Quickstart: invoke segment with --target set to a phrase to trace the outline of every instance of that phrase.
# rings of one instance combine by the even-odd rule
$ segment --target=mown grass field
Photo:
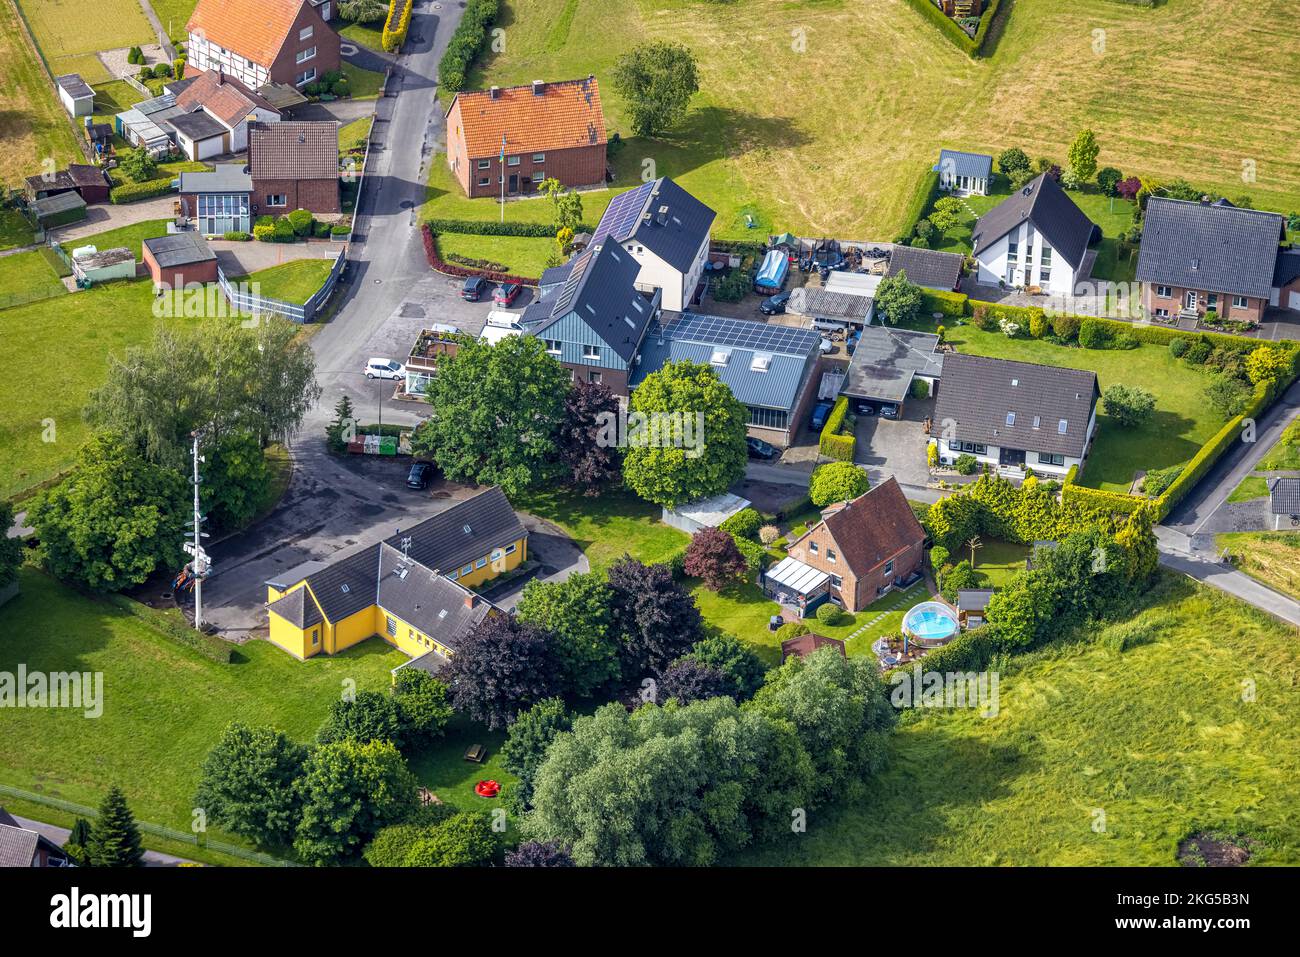
[[[81,58],[105,50],[156,43],[156,37],[137,0],[15,0],[21,8],[42,51],[56,76],[66,72],[75,72],[80,64],[65,62],[70,58]]]
[[[1293,745],[1300,693],[1294,679],[1300,658],[1293,631],[1209,589],[1166,574],[1130,627],[1142,640],[1121,653],[1106,646],[1120,626],[1076,637],[1018,660],[1000,674],[998,716],[988,719],[969,709],[915,711],[905,716],[894,738],[890,765],[862,796],[812,815],[807,832],[741,855],[735,863],[774,866],[1175,865],[1178,841],[1200,828],[1253,837],[1252,864],[1300,863],[1300,798],[1292,784],[1300,770],[1300,752]]]
[[[943,146],[989,152],[1013,145],[1061,163],[1077,130],[1094,127],[1102,148],[1100,163],[1160,179],[1181,178],[1228,195],[1252,194],[1258,206],[1286,211],[1300,207],[1300,155],[1294,150],[1291,81],[1300,52],[1289,0],[1206,0],[1147,9],[1101,0],[1018,0],[992,56],[972,61],[902,0],[742,0],[725,5],[682,0],[508,0],[502,20],[507,42],[470,77],[469,88],[598,75],[609,130],[622,132],[626,143],[614,157],[622,188],[636,184],[647,160],[719,211],[714,235],[736,237],[771,230],[859,239],[890,239],[901,229],[910,192]],[[684,42],[697,53],[702,88],[684,125],[655,140],[630,138],[627,117],[610,78],[616,56],[636,43],[656,38]],[[754,215],[758,229],[746,230],[744,214]]]
[[[333,267],[333,259],[301,259],[281,264],[238,278],[239,282],[258,283],[260,295],[296,304],[302,304],[320,289]]]
[[[197,4],[197,0],[151,0],[151,4],[163,27],[173,41],[184,42],[188,40],[186,25]]]
[[[510,274],[532,278],[540,277],[550,257],[558,251],[554,240],[545,238],[502,236],[484,236],[454,233],[440,233],[437,237],[438,248],[444,259],[456,255],[472,259],[482,259],[503,265]]]
[[[77,159],[80,155],[71,125],[45,73],[10,0],[0,1],[0,141],[4,147],[0,152],[0,184],[12,187],[21,185],[23,177],[43,172],[42,162],[48,158],[56,168]]]
[[[1112,384],[1138,385],[1156,395],[1156,411],[1148,421],[1134,428],[1121,428],[1106,414],[1100,399],[1097,408],[1097,431],[1079,483],[1087,486],[1126,493],[1137,471],[1161,468],[1186,461],[1223,425],[1223,419],[1205,402],[1203,393],[1210,380],[1207,375],[1174,358],[1165,347],[1148,343],[1131,350],[1093,350],[1059,345],[1026,337],[1012,339],[997,331],[983,331],[970,325],[946,325],[946,339],[961,352],[1096,372],[1102,393]],[[926,316],[915,327],[934,332],[935,321]]]

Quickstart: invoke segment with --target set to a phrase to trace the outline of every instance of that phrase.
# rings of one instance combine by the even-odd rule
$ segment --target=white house
[[[260,95],[218,69],[168,85],[165,89],[175,93],[177,107],[184,111],[185,117],[174,117],[169,121],[178,134],[178,142],[183,152],[193,161],[229,153],[244,152],[248,146],[248,123],[253,122],[279,122],[281,113]]]
[[[1088,279],[1091,271],[1090,246],[1100,239],[1101,232],[1050,176],[1044,173],[977,220],[972,234],[973,254],[978,264],[978,280],[981,284],[1038,290],[1047,295],[1068,296],[1075,294],[1077,284]]]
[[[929,444],[937,445],[941,464],[952,465],[964,453],[1004,474],[1019,477],[1027,467],[1039,475],[1063,478],[1073,465],[1082,468],[1096,425],[1096,407],[1100,392],[1094,372],[949,352],[943,359],[942,376],[931,426]]]
[[[649,293],[659,289],[662,294],[662,309],[681,312],[689,307],[708,260],[710,228],[717,214],[665,176],[618,195],[610,204],[593,234],[590,245],[598,245],[608,236],[621,245],[641,265],[636,284],[638,290]]]
[[[939,161],[932,169],[939,174],[939,188],[960,195],[987,195],[992,174],[992,156],[952,150],[941,149]]]

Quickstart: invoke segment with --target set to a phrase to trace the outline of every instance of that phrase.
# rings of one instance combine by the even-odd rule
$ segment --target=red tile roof
[[[924,541],[925,533],[895,478],[891,478],[853,500],[825,510],[823,521],[851,571],[856,575],[863,575],[908,547]]]
[[[812,633],[808,633],[782,642],[781,648],[783,664],[789,657],[796,656],[803,659],[821,647],[830,646],[837,647],[841,655],[846,657],[845,641]]]
[[[279,112],[259,95],[250,91],[237,80],[214,71],[208,71],[199,75],[182,90],[176,99],[176,105],[187,112],[202,108],[229,128],[233,128],[253,113],[256,108]]]
[[[199,0],[187,26],[188,33],[201,33],[211,42],[268,68],[283,45],[300,10],[306,0]]]
[[[504,133],[507,153],[555,150],[604,144],[607,140],[597,80],[591,75],[585,79],[543,83],[541,96],[535,93],[532,85],[499,88],[495,99],[490,90],[461,92],[456,95],[449,113],[459,104],[461,121],[468,157],[472,159],[499,155]]]
[[[335,179],[338,175],[338,124],[333,121],[283,121],[271,123],[249,123],[248,166],[250,175],[255,179]]]

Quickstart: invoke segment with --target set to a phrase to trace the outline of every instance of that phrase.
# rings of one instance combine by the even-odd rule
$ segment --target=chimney
[[[545,91],[545,83],[541,80],[532,80],[532,91],[534,96],[542,96]]]
[[[472,609],[476,607],[478,596],[472,592],[468,592],[464,598],[464,606],[468,609]]]
[[[490,99],[496,100],[500,98],[500,87],[498,86],[494,85],[490,87]]]

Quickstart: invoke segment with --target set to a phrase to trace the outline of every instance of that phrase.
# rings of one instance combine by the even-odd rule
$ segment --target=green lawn
[[[737,863],[774,866],[1174,865],[1177,843],[1195,829],[1218,830],[1257,837],[1253,864],[1300,864],[1300,793],[1292,786],[1300,769],[1300,749],[1293,747],[1300,688],[1294,680],[1300,655],[1291,630],[1216,592],[1166,573],[1132,622],[1103,630],[1083,628],[1076,639],[1014,660],[999,676],[999,714],[990,720],[968,709],[910,711],[899,726],[889,767],[858,796],[814,814],[809,831],[740,856]],[[1131,629],[1147,639],[1123,652],[1108,649],[1106,639],[1120,629]],[[1253,700],[1243,700],[1246,681],[1254,688]]]
[[[558,251],[554,241],[546,238],[503,236],[486,236],[456,233],[440,233],[437,238],[438,248],[444,259],[453,255],[474,259],[480,259],[504,265],[509,273],[519,276],[537,278],[545,270],[548,259]]]
[[[1300,470],[1300,418],[1287,426],[1279,440],[1266,454],[1256,468],[1262,471],[1271,470]]]
[[[337,29],[342,40],[352,42],[382,53],[383,20],[372,23],[350,23]]]
[[[237,277],[237,281],[260,284],[260,295],[302,305],[321,288],[333,266],[333,259],[302,259],[285,263],[241,277]]]
[[[1276,0],[1262,16],[1259,0],[1209,0],[1145,8],[1101,0],[1018,0],[994,49],[985,57],[970,59],[903,0],[747,0],[726,4],[679,0],[511,0],[502,21],[506,42],[486,55],[467,81],[468,88],[597,75],[607,128],[622,135],[624,145],[613,157],[620,189],[637,184],[646,161],[718,210],[714,235],[735,238],[788,229],[807,235],[888,241],[901,230],[912,190],[944,146],[995,153],[1012,145],[1062,164],[1075,133],[1091,126],[1101,147],[1099,163],[1166,182],[1177,177],[1230,196],[1250,192],[1257,206],[1285,211],[1300,207],[1300,167],[1287,140],[1273,131],[1290,128],[1291,76],[1300,57],[1300,38]],[[626,108],[610,80],[615,59],[635,44],[657,40],[685,43],[698,57],[700,89],[683,124],[654,139],[632,137]],[[867,86],[850,95],[810,94],[818,75],[864,78]],[[1241,182],[1246,157],[1260,170],[1256,183]],[[1093,49],[1098,29],[1106,31],[1104,54]],[[759,224],[747,231],[746,212]]]
[[[1119,258],[1117,237],[1131,227],[1134,203],[1127,200],[1106,197],[1092,187],[1083,190],[1071,191],[1067,194],[1092,221],[1101,227],[1103,236],[1093,271],[1094,278],[1120,282],[1133,281],[1136,267],[1136,251]],[[977,219],[1009,197],[1011,193],[1008,182],[1000,176],[996,176],[993,192],[986,196],[972,196],[963,198],[964,208],[960,223],[946,232],[940,240],[932,240],[932,248],[969,254],[972,250],[971,233]]]
[[[588,498],[566,489],[537,491],[515,498],[512,503],[516,509],[553,522],[571,537],[584,552],[593,569],[604,569],[626,553],[648,564],[663,561],[690,541],[686,534],[658,521],[662,510],[626,492],[614,492],[595,498]]]
[[[1167,348],[1154,344],[1144,344],[1133,350],[1090,350],[1026,338],[1010,339],[999,331],[983,331],[972,325],[946,326],[946,337],[960,352],[1093,371],[1097,374],[1101,390],[1118,383],[1139,386],[1156,395],[1156,410],[1152,418],[1142,425],[1128,430],[1117,425],[1098,402],[1096,438],[1079,481],[1086,486],[1127,493],[1136,471],[1167,467],[1187,460],[1222,427],[1223,420],[1204,400],[1204,389],[1209,383],[1208,377],[1171,356]],[[935,322],[926,316],[915,327],[934,332]]]
[[[42,251],[35,250],[0,257],[0,309],[13,303],[28,302],[63,295],[68,292]],[[0,323],[3,323],[3,312],[0,312]]]
[[[186,25],[197,4],[197,0],[151,0],[151,4],[163,27],[173,41],[183,43],[188,42],[188,35],[186,29]]]
[[[360,100],[376,99],[382,87],[384,73],[365,70],[344,61],[341,65],[342,71],[349,81],[351,99]]]
[[[0,209],[0,251],[32,244],[34,236],[31,226],[23,216],[14,209]]]
[[[1254,500],[1267,497],[1269,493],[1266,478],[1262,476],[1252,474],[1245,477],[1230,494],[1227,500],[1229,502],[1237,502]]]
[[[353,151],[364,153],[366,142],[373,120],[373,116],[366,116],[353,121],[340,127],[338,134],[340,156]]]
[[[983,545],[975,550],[975,570],[988,577],[988,586],[994,588],[1004,588],[1015,575],[1025,570],[1025,563],[1030,551],[1028,546],[996,539],[985,539]],[[949,558],[954,564],[963,560],[970,561],[970,549],[963,548],[956,550]]]
[[[0,186],[20,187],[24,176],[42,173],[44,160],[52,159],[56,166],[82,161],[76,134],[22,26],[15,7],[8,3],[0,3],[0,111]]]
[[[142,256],[142,244],[145,239],[161,237],[167,235],[168,218],[141,222],[105,231],[61,244],[65,251],[71,254],[72,249],[87,245],[92,245],[101,250],[120,247],[125,247],[132,250],[138,261]]]
[[[121,354],[126,346],[147,340],[154,324],[150,282],[117,282],[23,306],[0,310],[0,336],[17,367],[32,368],[46,361],[52,350],[79,374],[61,378],[58,388],[35,388],[33,377],[17,374],[0,379],[0,406],[8,413],[0,419],[0,497],[10,497],[56,475],[72,463],[77,449],[88,433],[81,411],[91,390],[104,381],[109,353]]]
[[[436,154],[431,161],[427,184],[426,202],[420,207],[421,218],[425,220],[436,218],[480,220],[496,220],[500,218],[500,203],[491,198],[467,199],[448,167],[445,154]],[[509,222],[550,223],[554,221],[554,209],[550,202],[541,196],[527,199],[508,201],[505,206],[505,220]],[[582,192],[583,220],[587,225],[595,226],[613,196],[634,184],[629,183],[613,189],[599,189]]]

